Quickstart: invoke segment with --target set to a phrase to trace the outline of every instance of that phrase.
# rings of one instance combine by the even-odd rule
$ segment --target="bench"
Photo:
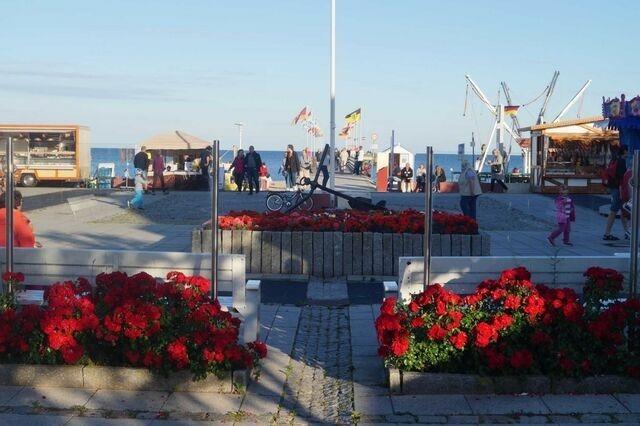
[[[491,256],[480,256],[470,257],[460,256],[458,257],[435,257],[431,258],[430,284],[439,283],[459,294],[470,294],[474,292],[478,284],[486,279],[497,279],[502,271],[516,267],[525,267],[532,275],[531,279],[534,284],[544,284],[556,288],[570,288],[580,294],[585,281],[584,273],[590,266],[600,266],[614,269],[625,275],[625,283],[629,283],[629,259],[621,256],[557,256],[553,257],[545,256],[529,256],[513,257]],[[411,294],[423,292],[424,272],[424,257],[399,257],[398,297],[405,301],[410,300]]]
[[[95,286],[95,277],[102,272],[108,273],[118,271],[131,275],[143,271],[163,281],[169,271],[179,271],[188,276],[199,275],[209,277],[211,273],[211,253],[202,253],[102,250],[60,249],[44,248],[14,248],[13,263],[13,270],[22,272],[25,276],[25,285],[39,287],[19,294],[20,303],[42,303],[44,291],[40,288],[60,281],[73,280],[81,276],[86,277]],[[241,335],[244,342],[256,340],[259,330],[260,280],[246,280],[245,269],[245,256],[237,254],[219,254],[217,262],[217,281],[219,294],[231,294],[231,298],[219,297],[220,302],[243,318],[244,331]],[[0,263],[2,270],[6,270],[6,250],[3,246],[0,250]]]

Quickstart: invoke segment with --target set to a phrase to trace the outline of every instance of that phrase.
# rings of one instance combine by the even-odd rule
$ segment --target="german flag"
[[[346,124],[346,126],[340,131],[341,132],[337,135],[342,138],[346,138],[349,134],[354,125],[353,121]]]
[[[516,116],[519,108],[519,106],[513,106],[509,105],[504,107],[504,114],[507,116]]]
[[[350,113],[345,116],[345,119],[347,123],[354,123],[360,121],[361,117],[361,108],[358,108],[358,109]]]
[[[307,120],[310,116],[311,114],[311,110],[307,111],[307,107],[305,106],[294,118],[292,121],[291,125],[295,125],[299,123],[298,122]]]

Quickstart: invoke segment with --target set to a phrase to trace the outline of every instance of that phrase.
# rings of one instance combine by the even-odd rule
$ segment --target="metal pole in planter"
[[[640,182],[640,151],[634,150],[633,158],[632,185],[632,200],[631,223],[631,238],[630,242],[631,246],[630,255],[630,298],[634,298],[637,293],[637,283],[638,279],[637,275],[638,259],[638,227],[640,219],[640,186],[636,183]]]
[[[211,285],[212,297],[217,299],[217,269],[218,247],[218,241],[217,237],[218,233],[218,196],[219,152],[219,140],[213,140],[212,165],[212,179],[211,202],[212,211],[211,224],[212,236],[211,265]]]
[[[6,141],[4,180],[5,180],[5,211],[6,217],[5,221],[6,225],[6,233],[5,237],[6,245],[6,257],[5,272],[13,272],[13,249],[14,245],[13,232],[13,221],[14,217],[13,213],[14,205],[14,192],[13,159],[13,143],[12,138],[10,135]],[[12,293],[11,283],[8,287],[2,289],[4,293]]]
[[[426,290],[430,284],[431,244],[432,228],[431,230],[432,208],[433,203],[432,198],[433,194],[432,190],[433,180],[433,151],[431,146],[427,146],[426,155],[426,167],[427,175],[424,180],[429,183],[425,187],[424,193],[425,197],[424,234],[423,240],[424,268],[423,290]]]

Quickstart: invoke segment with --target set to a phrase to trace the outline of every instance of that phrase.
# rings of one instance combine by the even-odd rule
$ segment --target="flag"
[[[504,114],[507,116],[516,116],[519,108],[519,106],[505,106],[504,109]]]
[[[311,113],[312,112],[308,111],[306,105],[296,116],[292,121],[292,125],[295,125],[302,120],[303,121],[310,117]]]
[[[323,133],[321,129],[318,125],[314,125],[308,129],[308,133],[312,134],[315,137],[322,137],[323,135]]]
[[[345,116],[345,120],[349,123],[354,123],[360,121],[361,117],[361,110],[359,107],[358,109],[350,113]]]
[[[354,126],[354,122],[348,122],[344,128],[342,129],[338,135],[340,137],[344,138],[348,136],[349,134],[349,133]]]

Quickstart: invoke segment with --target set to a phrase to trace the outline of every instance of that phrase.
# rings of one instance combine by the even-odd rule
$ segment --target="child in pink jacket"
[[[562,232],[563,236],[563,244],[569,246],[573,246],[573,244],[570,240],[571,222],[575,221],[575,208],[573,200],[568,196],[569,192],[567,186],[563,185],[560,188],[560,195],[555,199],[556,218],[557,226],[554,230],[548,237],[548,241],[552,246],[556,246],[554,241]]]

